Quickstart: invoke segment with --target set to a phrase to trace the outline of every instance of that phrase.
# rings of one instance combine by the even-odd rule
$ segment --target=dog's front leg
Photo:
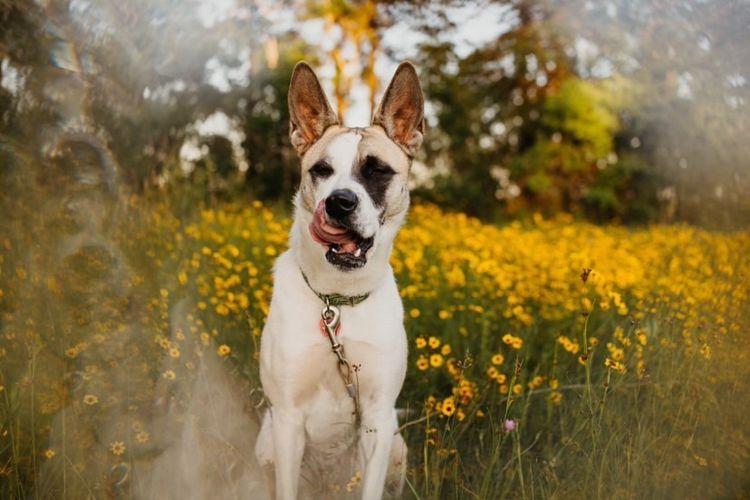
[[[393,408],[385,408],[372,412],[364,412],[361,431],[361,448],[364,465],[364,475],[362,495],[362,500],[380,500],[383,494],[393,438],[396,428],[396,422]]]
[[[301,412],[293,408],[286,408],[272,407],[272,430],[274,446],[275,464],[276,500],[296,500],[297,496],[301,464],[305,445],[304,422]]]

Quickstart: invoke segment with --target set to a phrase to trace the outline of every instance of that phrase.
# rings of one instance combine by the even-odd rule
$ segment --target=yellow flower
[[[170,357],[175,358],[179,358],[180,356],[180,351],[178,348],[174,348],[174,347],[169,349],[169,353]]]
[[[94,395],[90,394],[88,394],[83,397],[83,402],[87,405],[92,406],[98,403],[98,397]]]
[[[606,358],[604,364],[607,368],[610,368],[622,374],[623,374],[627,371],[626,370],[625,366],[621,363],[610,358]]]
[[[218,347],[217,352],[220,356],[224,357],[228,356],[231,352],[231,348],[227,345],[223,344]]]
[[[428,358],[421,354],[417,361],[416,365],[418,369],[423,371],[428,369],[430,365]]]
[[[414,319],[418,318],[421,314],[420,310],[416,308],[412,308],[409,312],[410,317]]]
[[[430,365],[433,367],[437,368],[443,365],[444,361],[443,355],[435,353],[437,354],[432,354],[430,357]]]
[[[712,352],[711,347],[707,344],[703,344],[700,349],[700,352],[702,356],[706,359],[710,359],[712,354]]]
[[[557,405],[561,404],[563,397],[562,393],[555,391],[554,391],[550,393],[549,398],[550,402],[551,402],[556,405]]]
[[[537,388],[541,386],[544,380],[543,377],[536,375],[527,385],[529,389],[533,389]]]
[[[424,348],[427,344],[427,342],[423,337],[419,337],[415,339],[416,346],[419,350],[420,349]]]
[[[491,359],[491,363],[494,365],[501,365],[504,361],[504,357],[502,354],[498,353],[494,355],[493,355]]]
[[[124,454],[126,450],[126,447],[123,441],[112,441],[114,442],[110,443],[109,450],[116,456],[120,456]]]
[[[509,333],[507,333],[502,337],[502,341],[506,344],[510,346],[514,349],[521,349],[523,344],[523,340],[519,337],[517,337]]]
[[[150,437],[149,433],[145,431],[142,431],[136,434],[136,440],[140,443],[145,443],[149,441]]]
[[[431,349],[437,349],[441,344],[441,340],[433,336],[432,336],[428,338],[428,343]]]
[[[523,391],[523,386],[520,384],[515,384],[512,389],[513,394],[518,395],[522,393]]]
[[[441,353],[444,357],[445,356],[449,355],[452,351],[450,345],[446,344],[441,348]]]
[[[456,410],[455,399],[451,396],[444,399],[441,404],[440,410],[442,414],[449,417],[453,415]]]
[[[448,311],[444,310],[440,310],[438,314],[439,318],[442,320],[446,320],[452,317],[452,314]]]
[[[173,370],[169,369],[165,371],[164,371],[162,375],[163,378],[167,380],[175,380],[176,376],[175,372]]]
[[[48,460],[53,458],[56,454],[56,453],[52,448],[48,448],[50,449],[45,450],[44,455]]]

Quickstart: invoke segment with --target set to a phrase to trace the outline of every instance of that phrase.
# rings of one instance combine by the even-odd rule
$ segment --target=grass
[[[494,226],[429,206],[416,206],[398,239],[392,260],[405,306],[411,348],[407,380],[398,405],[408,410],[403,433],[410,447],[407,498],[736,498],[748,496],[750,429],[745,413],[749,399],[748,292],[750,233],[718,234],[678,225],[641,228],[599,227],[562,218]],[[272,290],[270,270],[274,258],[285,249],[289,219],[257,203],[203,211],[189,220],[177,219],[166,207],[139,199],[101,201],[94,212],[76,213],[54,198],[41,214],[30,208],[3,224],[0,288],[0,492],[2,498],[78,498],[133,494],[140,478],[137,472],[161,457],[166,446],[180,437],[169,430],[187,418],[201,361],[210,357],[251,388],[257,386],[258,343]]]

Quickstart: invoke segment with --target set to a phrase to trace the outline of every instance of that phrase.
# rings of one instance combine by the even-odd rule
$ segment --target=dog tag
[[[320,322],[320,329],[321,333],[324,337],[328,338],[327,325],[325,321],[326,320],[321,319]],[[336,336],[338,336],[340,331],[341,326],[340,322],[335,328],[332,333]]]

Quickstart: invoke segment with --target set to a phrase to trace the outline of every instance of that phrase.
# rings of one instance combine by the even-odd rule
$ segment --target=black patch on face
[[[385,195],[390,184],[391,180],[396,173],[394,169],[384,162],[375,156],[368,155],[356,169],[354,173],[355,179],[362,184],[368,194],[376,207],[381,208],[385,200]]]
[[[308,170],[308,171],[315,185],[319,180],[328,178],[334,173],[334,169],[327,160],[323,159],[317,162],[311,167]]]

